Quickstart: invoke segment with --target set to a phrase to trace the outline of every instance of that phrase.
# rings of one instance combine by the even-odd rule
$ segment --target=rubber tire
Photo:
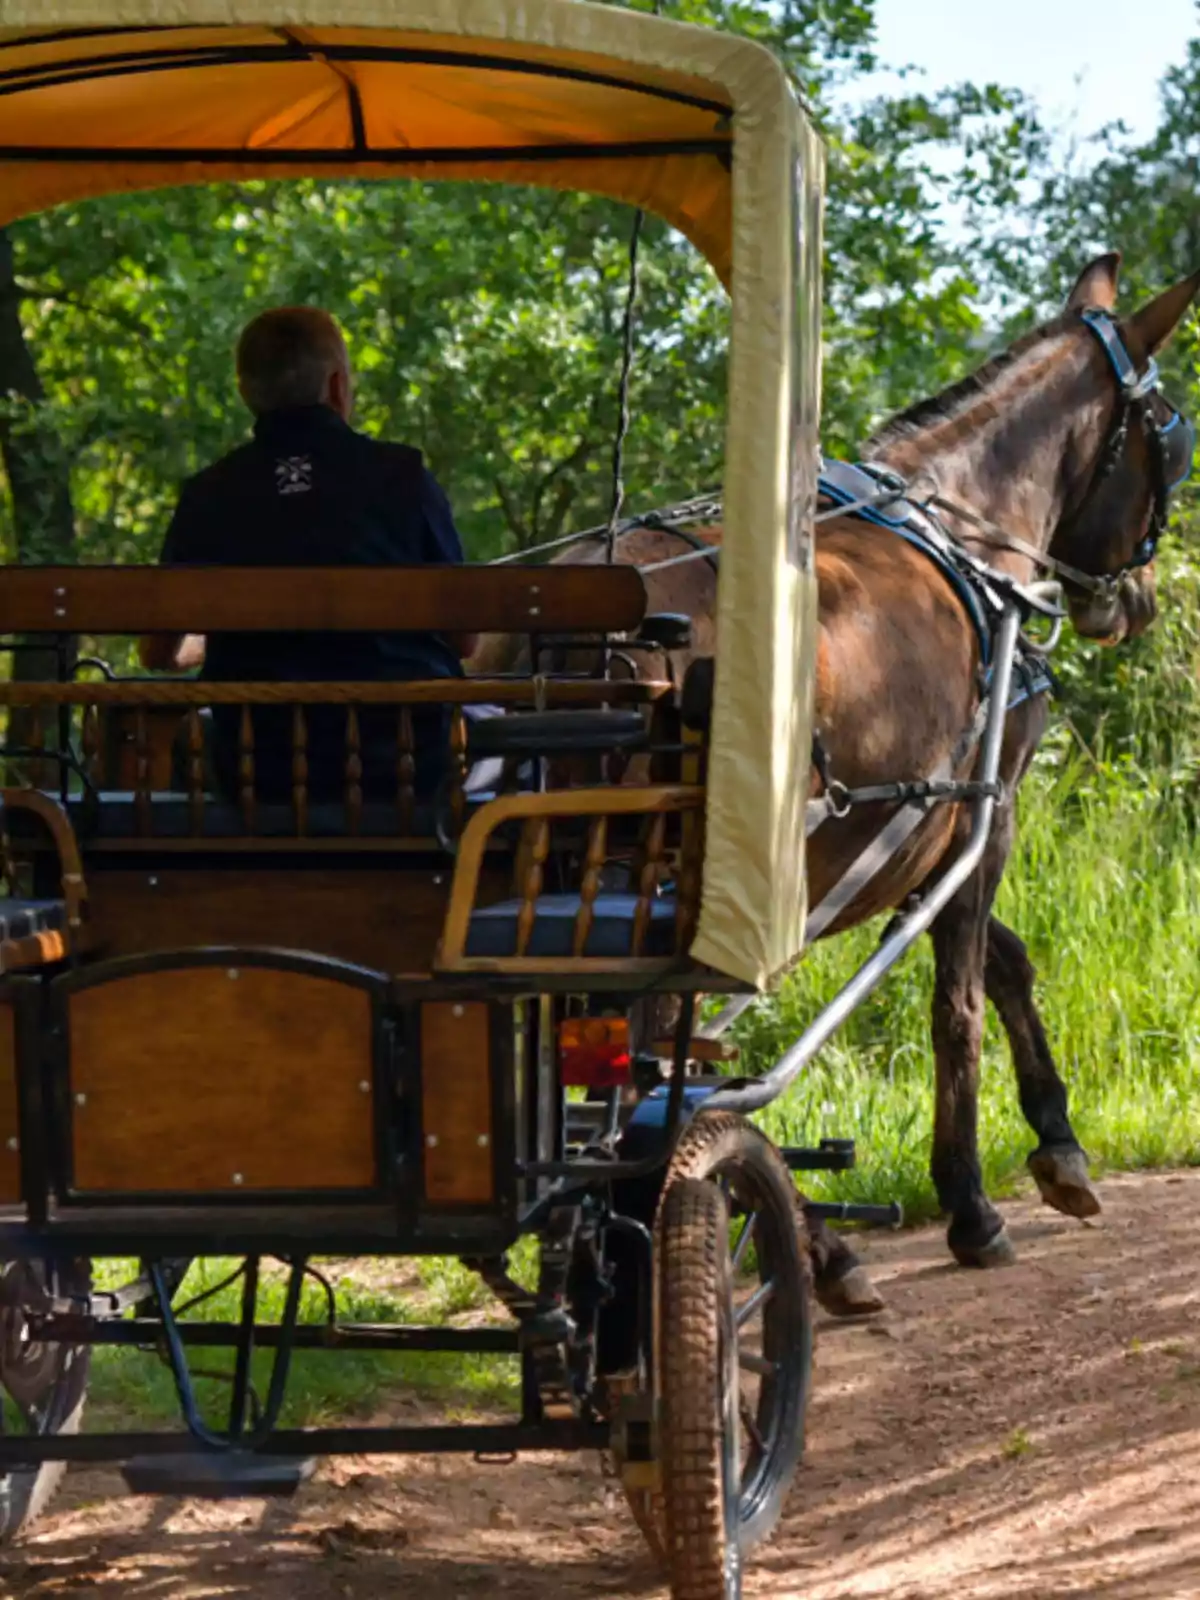
[[[740,1547],[737,1528],[737,1488],[729,1483],[736,1464],[729,1460],[730,1348],[736,1349],[726,1200],[718,1188],[702,1179],[683,1178],[671,1184],[664,1197],[660,1227],[659,1326],[661,1417],[660,1453],[666,1545],[672,1600],[736,1600],[740,1593]],[[731,1373],[736,1404],[736,1359]]]
[[[65,1478],[68,1463],[46,1462],[38,1466],[0,1474],[0,1544],[10,1543],[28,1530],[45,1513]],[[90,1346],[60,1347],[65,1370],[58,1376],[47,1427],[42,1432],[73,1436],[80,1431],[90,1370]],[[85,1261],[64,1262],[61,1271],[71,1293],[85,1295],[90,1291],[91,1275],[90,1263]]]
[[[772,1243],[779,1269],[791,1288],[791,1305],[784,1305],[784,1326],[778,1333],[786,1348],[795,1352],[786,1374],[776,1446],[755,1483],[752,1504],[741,1506],[741,1548],[744,1554],[769,1537],[781,1515],[804,1448],[804,1425],[811,1380],[813,1340],[813,1293],[811,1252],[792,1177],[772,1143],[753,1125],[734,1112],[699,1115],[683,1132],[666,1173],[655,1228],[660,1283],[666,1246],[663,1236],[664,1207],[673,1184],[685,1179],[710,1180],[725,1172],[748,1171],[769,1203],[772,1223]],[[655,1559],[666,1569],[667,1547],[662,1496],[642,1491],[627,1491],[627,1501]],[[666,1349],[660,1327],[659,1350]]]

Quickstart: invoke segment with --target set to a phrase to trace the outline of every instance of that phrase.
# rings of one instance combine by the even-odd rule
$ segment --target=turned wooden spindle
[[[202,720],[198,708],[191,708],[187,716],[187,781],[189,829],[192,836],[199,837],[203,830],[204,796],[204,741]]]
[[[414,830],[416,763],[412,713],[406,706],[399,710],[397,726],[397,802],[399,831],[402,836],[411,836]]]
[[[43,759],[45,749],[46,729],[44,717],[41,711],[35,710],[29,719],[29,727],[27,744],[29,751],[26,782],[36,788],[45,788],[53,779],[56,774],[48,772],[47,766]]]
[[[256,820],[256,798],[255,741],[252,711],[249,704],[242,706],[239,724],[238,755],[239,801],[243,826],[247,834],[253,834]]]
[[[308,830],[308,806],[309,802],[308,783],[307,726],[303,707],[297,704],[293,709],[292,732],[292,748],[293,810],[297,836],[304,837]]]
[[[468,734],[467,720],[461,707],[455,707],[451,715],[450,734],[450,804],[455,838],[461,835],[466,813],[466,792],[465,787],[468,768],[467,752]]]
[[[6,825],[0,825],[0,871],[7,896],[20,898],[18,869],[12,846],[11,838]]]
[[[347,829],[352,836],[361,832],[363,806],[363,769],[362,748],[359,713],[355,707],[351,707],[347,712],[346,731],[345,801]]]
[[[544,865],[549,853],[550,841],[550,820],[544,816],[530,819],[526,829],[527,845],[524,855],[526,865],[521,889],[522,903],[517,922],[517,942],[515,954],[519,957],[526,955],[536,919],[537,903],[541,895],[544,876]]]
[[[702,883],[702,869],[704,849],[705,819],[703,810],[698,809],[683,813],[681,820],[682,838],[676,884],[676,948],[680,953],[688,951],[694,937],[699,918]]]
[[[148,720],[145,710],[139,707],[136,711],[134,721],[135,791],[134,795],[136,828],[139,836],[148,837],[152,831],[151,780],[151,753]]]
[[[660,813],[650,819],[639,871],[638,896],[634,913],[630,955],[640,955],[643,951],[650,924],[653,905],[661,878],[665,854],[666,814]]]
[[[81,747],[83,770],[88,780],[99,787],[103,785],[102,746],[102,732],[99,706],[88,706],[83,708],[81,733]]]
[[[584,957],[594,922],[596,901],[600,888],[603,870],[607,857],[607,840],[608,828],[607,817],[593,818],[589,825],[585,861],[581,885],[580,902],[573,933],[573,953],[576,958]]]

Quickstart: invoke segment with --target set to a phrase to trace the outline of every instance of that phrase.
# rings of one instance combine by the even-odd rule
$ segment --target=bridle
[[[1082,323],[1099,342],[1118,383],[1118,400],[1098,462],[1067,522],[1078,522],[1121,459],[1132,423],[1143,427],[1151,461],[1153,500],[1147,530],[1128,560],[1113,572],[1094,575],[1049,554],[941,495],[937,486],[917,503],[949,513],[973,528],[972,537],[993,547],[1006,549],[1029,558],[1038,568],[1059,578],[1065,587],[1112,601],[1129,575],[1153,561],[1168,518],[1171,496],[1190,476],[1196,444],[1196,428],[1162,393],[1158,364],[1152,358],[1141,376],[1126,346],[1116,319],[1106,310],[1087,307],[1078,313]],[[1153,412],[1156,399],[1170,414],[1161,424]]]
[[[1190,475],[1196,443],[1195,426],[1163,396],[1158,364],[1152,357],[1140,378],[1114,317],[1106,310],[1086,308],[1080,312],[1080,320],[1098,340],[1115,375],[1119,389],[1118,402],[1096,470],[1074,517],[1078,518],[1121,459],[1131,423],[1140,424],[1147,439],[1153,477],[1153,502],[1147,532],[1126,563],[1112,576],[1117,577],[1151,563],[1167,523],[1171,496]],[[1161,424],[1154,414],[1154,399],[1167,407],[1169,418]]]

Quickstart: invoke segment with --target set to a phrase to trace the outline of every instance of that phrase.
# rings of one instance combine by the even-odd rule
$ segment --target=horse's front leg
[[[931,934],[936,958],[932,1024],[936,1069],[935,1121],[931,1172],[942,1209],[951,1217],[947,1240],[956,1259],[965,1266],[1005,1265],[1014,1255],[1003,1221],[984,1193],[978,1153],[978,1086],[985,999],[984,974],[991,890],[978,871],[933,923]]]
[[[1027,1163],[1044,1200],[1058,1211],[1080,1219],[1098,1215],[1102,1204],[1089,1178],[1086,1158],[1069,1121],[1067,1091],[1058,1073],[1033,995],[1034,970],[1020,938],[993,916],[988,921],[985,975],[986,992],[1001,1019],[1009,1039],[1023,1115],[1040,1142]]]

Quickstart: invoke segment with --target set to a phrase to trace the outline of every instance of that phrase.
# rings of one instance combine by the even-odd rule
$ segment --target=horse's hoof
[[[842,1318],[860,1318],[874,1315],[885,1308],[885,1301],[862,1266],[856,1266],[832,1281],[817,1280],[814,1286],[816,1298],[822,1309],[831,1316]]]
[[[1016,1251],[1006,1230],[1003,1226],[992,1238],[982,1245],[974,1245],[955,1241],[951,1229],[950,1248],[957,1262],[965,1267],[987,1268],[1004,1267],[1016,1261]]]
[[[1027,1164],[1044,1201],[1059,1212],[1080,1219],[1086,1219],[1098,1215],[1102,1208],[1100,1199],[1089,1177],[1086,1158],[1078,1147],[1047,1147],[1038,1149],[1029,1156]]]

